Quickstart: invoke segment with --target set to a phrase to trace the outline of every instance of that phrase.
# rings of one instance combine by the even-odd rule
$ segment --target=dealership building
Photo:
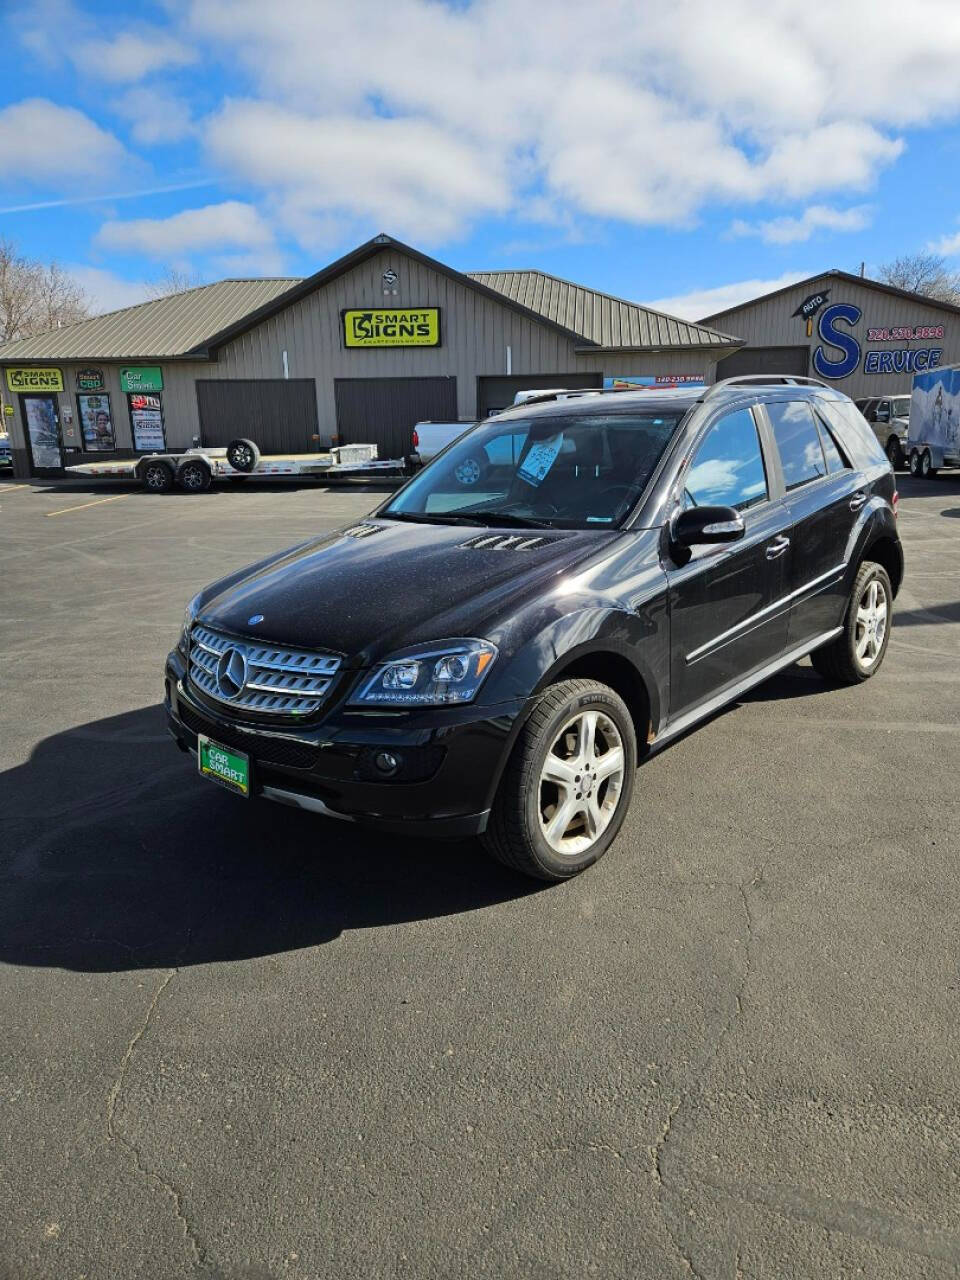
[[[508,406],[518,390],[542,387],[599,387],[623,380],[647,386],[714,381],[718,362],[739,348],[740,340],[709,326],[692,323],[535,271],[461,273],[383,234],[304,280],[225,280],[0,346],[4,422],[10,432],[17,475],[54,475],[69,464],[190,446],[195,436],[208,447],[223,446],[237,436],[251,437],[264,452],[313,450],[331,443],[376,443],[382,459],[409,455],[413,425],[420,420],[474,420]]]
[[[705,318],[700,323],[737,335],[742,344],[740,350],[723,360],[717,377],[762,373],[801,374],[824,379],[854,399],[910,393],[914,372],[960,362],[960,308],[835,269]]]
[[[461,272],[381,234],[307,279],[224,280],[0,346],[0,399],[18,476],[53,476],[72,464],[190,447],[196,437],[205,447],[223,446],[238,436],[252,437],[264,452],[308,452],[333,443],[376,443],[381,459],[409,455],[413,425],[420,420],[476,420],[508,406],[518,391],[541,387],[661,386],[755,373],[819,375],[854,397],[909,391],[914,370],[960,361],[960,309],[841,272],[831,271],[694,323],[537,271]]]

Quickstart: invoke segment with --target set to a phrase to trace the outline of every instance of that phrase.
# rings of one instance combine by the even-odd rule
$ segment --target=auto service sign
[[[395,347],[436,347],[441,345],[440,308],[428,308],[410,309],[391,308],[385,309],[349,309],[342,312],[344,347],[352,349]]]

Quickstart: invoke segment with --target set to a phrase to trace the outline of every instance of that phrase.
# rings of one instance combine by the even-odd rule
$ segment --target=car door
[[[816,639],[840,625],[846,598],[844,575],[849,544],[858,513],[867,500],[866,488],[857,486],[860,479],[826,421],[809,401],[765,401],[764,408],[774,442],[784,493],[783,502],[788,513],[790,548],[785,563],[787,576],[786,589],[791,598],[788,640],[790,649]]]
[[[678,478],[676,493],[682,494],[678,505],[729,505],[741,512],[745,526],[744,538],[734,543],[693,548],[689,553],[669,549],[665,558],[671,625],[670,720],[696,708],[779,656],[786,642],[788,605],[782,605],[788,520],[767,455],[770,445],[761,435],[762,426],[749,406],[724,411],[705,428]]]

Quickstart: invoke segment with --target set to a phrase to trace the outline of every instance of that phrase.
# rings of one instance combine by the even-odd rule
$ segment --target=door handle
[[[867,500],[867,495],[861,492],[853,495],[849,503],[849,509],[854,512],[860,510]]]
[[[780,535],[767,546],[765,554],[768,560],[772,560],[783,554],[790,547],[790,539],[784,535]]]

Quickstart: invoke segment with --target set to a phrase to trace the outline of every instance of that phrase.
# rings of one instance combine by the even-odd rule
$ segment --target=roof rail
[[[716,395],[721,389],[741,385],[804,385],[817,386],[830,389],[829,384],[821,379],[798,375],[766,375],[756,374],[729,378],[718,381],[707,388],[701,399],[705,401]]]

